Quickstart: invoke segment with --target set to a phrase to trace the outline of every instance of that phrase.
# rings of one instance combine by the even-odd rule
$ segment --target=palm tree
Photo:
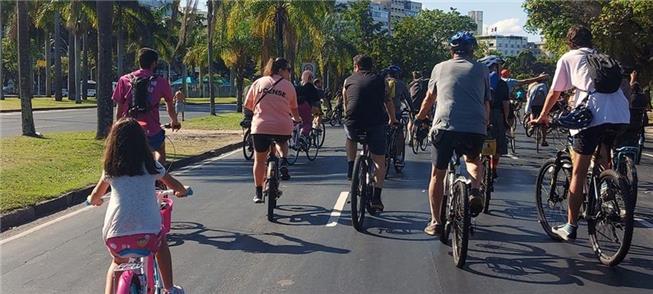
[[[0,100],[4,100],[4,94],[3,90],[4,84],[4,80],[3,73],[4,71],[2,59],[2,45],[4,37],[4,27],[2,11],[2,1],[0,1]]]
[[[214,0],[207,0],[207,25],[208,33],[207,31],[208,38],[208,42],[207,55],[208,59],[207,63],[208,83],[209,88],[210,106],[210,115],[216,115],[215,108],[215,98],[213,88],[213,77],[212,73],[213,55],[213,41],[214,21],[215,17],[214,10]],[[200,78],[200,82],[203,86],[203,82]]]
[[[247,2],[249,10],[255,19],[253,30],[258,36],[264,38],[262,60],[266,60],[265,51],[268,51],[270,43],[264,40],[273,37],[277,56],[283,56],[289,58],[292,64],[294,61],[294,56],[297,46],[297,39],[298,34],[308,33],[309,29],[314,27],[314,21],[327,10],[332,1],[301,1],[281,0],[277,1],[251,0]]]
[[[107,137],[112,122],[113,110],[111,99],[113,74],[112,74],[112,9],[113,2],[108,1],[103,1],[99,0],[96,2],[97,16],[97,23],[98,31],[97,38],[98,46],[97,69],[98,74],[97,89],[97,108],[98,122],[96,134],[96,139],[102,139]]]
[[[28,4],[29,2],[17,0],[16,3],[17,27],[18,51],[19,66],[18,67],[19,83],[21,104],[22,126],[22,134],[26,136],[37,136],[35,129],[33,117],[31,100],[32,96],[31,89],[32,84],[30,46]]]
[[[53,89],[54,87],[55,99],[57,101],[62,101],[62,85],[63,76],[61,60],[61,54],[63,49],[61,40],[62,36],[61,31],[61,18],[59,12],[55,12],[54,17],[54,66],[55,74]]]
[[[260,39],[250,33],[253,20],[250,18],[237,18],[238,21],[229,22],[227,30],[226,39],[223,45],[221,56],[226,65],[236,74],[237,100],[237,112],[242,112],[244,79],[245,71],[247,68],[253,66],[254,62],[253,57],[256,55]],[[239,13],[237,9],[232,12],[232,17],[234,17]]]

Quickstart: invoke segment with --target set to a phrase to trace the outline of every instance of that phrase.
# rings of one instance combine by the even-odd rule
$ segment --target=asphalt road
[[[94,107],[89,109],[72,109],[68,110],[36,111],[33,112],[36,131],[45,134],[53,132],[72,131],[92,131],[97,129],[97,111]],[[21,115],[20,111],[12,113],[0,113],[0,137],[18,136],[22,134]],[[186,105],[185,114],[185,118],[189,118],[206,115],[208,114],[210,107],[207,105]],[[235,104],[225,104],[227,105],[217,104],[215,110],[219,112],[226,111],[235,111],[236,107]],[[168,121],[168,116],[164,106],[160,112],[161,122],[164,123]]]
[[[331,217],[340,194],[349,190],[344,171],[343,131],[329,127],[325,148],[316,162],[308,162],[304,156],[291,168],[292,180],[283,183],[276,223],[267,222],[266,207],[252,203],[251,162],[243,161],[240,151],[219,159],[211,159],[175,173],[184,184],[194,186],[195,196],[175,201],[172,230],[168,240],[172,250],[176,283],[182,285],[188,293],[578,293],[650,293],[653,288],[653,157],[645,157],[639,167],[640,191],[637,211],[639,219],[630,253],[619,267],[613,269],[602,266],[594,256],[583,226],[575,243],[554,242],[547,237],[539,225],[534,204],[534,182],[538,167],[554,148],[536,155],[530,138],[520,138],[516,158],[503,158],[489,215],[482,215],[475,219],[476,232],[471,239],[467,263],[462,270],[453,265],[451,248],[422,232],[429,216],[426,191],[430,166],[428,153],[409,155],[405,173],[397,177],[393,172],[383,192],[386,209],[380,216],[366,219],[366,233],[358,233],[351,227],[349,205],[345,205],[340,217]],[[1,293],[98,293],[102,291],[109,256],[101,239],[101,230],[105,208],[85,208],[80,206],[0,235]]]

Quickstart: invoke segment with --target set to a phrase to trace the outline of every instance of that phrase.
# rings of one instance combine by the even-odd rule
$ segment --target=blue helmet
[[[390,74],[392,76],[398,76],[401,72],[401,70],[399,66],[395,65],[390,65],[386,70],[387,74]]]
[[[488,67],[490,67],[497,64],[503,64],[504,62],[502,58],[498,56],[494,55],[488,55],[478,60],[478,62],[482,63]]]
[[[459,53],[463,53],[472,51],[477,45],[477,42],[475,38],[472,33],[465,31],[460,31],[450,38],[449,43],[452,51]]]

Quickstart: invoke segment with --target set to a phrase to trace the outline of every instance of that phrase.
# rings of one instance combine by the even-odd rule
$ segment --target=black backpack
[[[150,87],[152,83],[156,78],[154,75],[147,77],[138,77],[132,74],[130,77],[132,99],[128,111],[128,115],[132,117],[136,117],[140,114],[148,113],[151,109],[151,92]]]
[[[606,54],[594,53],[590,53],[586,55],[588,64],[589,65],[588,70],[590,76],[593,81],[596,93],[614,93],[619,89],[622,81],[622,71],[616,60]]]

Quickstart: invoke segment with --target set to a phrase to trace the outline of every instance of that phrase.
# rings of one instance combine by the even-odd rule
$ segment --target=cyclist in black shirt
[[[370,206],[377,211],[383,211],[384,207],[381,200],[381,195],[386,170],[385,165],[385,138],[385,127],[388,118],[391,125],[397,123],[393,102],[387,91],[386,83],[383,76],[372,72],[373,64],[373,59],[365,55],[358,55],[353,58],[354,64],[354,73],[345,80],[343,90],[345,120],[346,144],[348,164],[347,178],[351,180],[357,149],[357,135],[364,131],[367,135],[367,143],[373,160],[375,164],[374,191]]]

